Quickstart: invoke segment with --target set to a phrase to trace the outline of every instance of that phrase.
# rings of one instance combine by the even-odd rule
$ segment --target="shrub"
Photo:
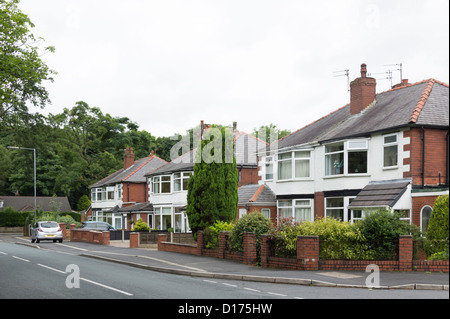
[[[210,226],[204,230],[203,234],[205,243],[205,247],[211,249],[218,248],[219,244],[219,235],[221,231],[230,231],[234,228],[234,224],[221,221],[217,221],[213,224],[215,225]]]
[[[428,230],[426,234],[427,239],[434,240],[444,240],[449,238],[449,195],[444,195],[438,197],[435,202],[432,213],[429,223]]]
[[[330,218],[326,219],[325,218],[319,219],[313,222],[307,221],[300,223],[296,222],[292,217],[288,219],[282,219],[276,227],[272,227],[270,234],[274,244],[275,254],[279,256],[295,257],[297,250],[297,236],[319,236],[321,241],[320,248],[321,246],[320,259],[359,259],[367,257],[363,244],[364,237],[358,229],[349,223]]]
[[[149,231],[150,229],[148,225],[140,218],[139,220],[135,222],[133,229],[133,231]]]
[[[401,235],[413,235],[413,237],[418,238],[419,234],[418,228],[401,219],[403,214],[396,212],[392,213],[386,209],[379,209],[368,213],[367,213],[364,219],[355,224],[367,241],[367,248],[374,259],[390,259],[397,254],[398,250],[396,243]]]
[[[264,217],[261,212],[253,212],[240,218],[236,223],[231,233],[230,238],[230,247],[232,250],[243,251],[243,236],[245,232],[250,232],[256,234],[257,257],[257,263],[260,264],[261,239],[261,235],[266,234],[270,230],[271,222],[268,218]]]

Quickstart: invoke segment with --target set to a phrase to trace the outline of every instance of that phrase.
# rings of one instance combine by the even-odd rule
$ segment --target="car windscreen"
[[[57,228],[59,227],[58,223],[54,222],[43,222],[45,223],[41,223],[40,226],[43,228]]]

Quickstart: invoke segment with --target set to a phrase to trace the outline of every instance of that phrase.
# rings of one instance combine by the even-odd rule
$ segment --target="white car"
[[[31,243],[37,242],[38,244],[42,240],[53,240],[53,242],[59,241],[61,244],[63,241],[63,235],[62,230],[57,222],[53,221],[41,221],[36,223],[34,228],[31,229]]]

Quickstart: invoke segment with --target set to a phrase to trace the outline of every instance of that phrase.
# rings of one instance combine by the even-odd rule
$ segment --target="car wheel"
[[[40,243],[40,240],[38,239],[36,239],[36,243]]]
[[[59,239],[59,243],[62,243],[63,241],[63,239]]]

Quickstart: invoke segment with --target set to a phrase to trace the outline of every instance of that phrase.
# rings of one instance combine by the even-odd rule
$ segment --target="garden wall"
[[[414,246],[412,236],[401,236],[399,243],[397,260],[320,260],[319,256],[320,248],[320,241],[318,236],[299,236],[297,240],[297,257],[277,257],[273,255],[270,237],[267,235],[262,235],[261,240],[260,266],[264,268],[276,268],[281,269],[304,270],[365,271],[368,265],[372,264],[376,264],[381,271],[416,271],[449,272],[449,260],[414,260],[413,253]],[[197,246],[179,244],[173,243],[169,243],[167,235],[159,235],[158,240],[158,250],[189,254],[199,256],[203,256],[234,260],[251,265],[257,265],[256,235],[252,233],[244,233],[244,248],[242,252],[234,252],[229,250],[227,243],[229,232],[220,232],[219,241],[219,248],[215,249],[208,249],[204,248],[203,232],[197,232]]]

